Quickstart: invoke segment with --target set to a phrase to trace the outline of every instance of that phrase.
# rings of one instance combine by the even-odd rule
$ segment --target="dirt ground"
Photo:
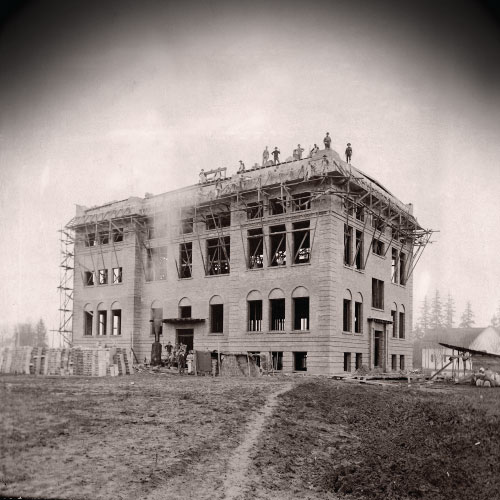
[[[143,373],[134,376],[110,378],[59,378],[16,376],[0,376],[0,496],[72,499],[260,499],[413,499],[500,498],[500,390],[453,386],[424,390],[404,385],[386,388],[315,378],[274,377],[260,379],[195,377]]]

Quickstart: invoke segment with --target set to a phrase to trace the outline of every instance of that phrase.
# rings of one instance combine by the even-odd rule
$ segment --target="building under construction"
[[[390,371],[411,368],[412,273],[431,235],[414,218],[411,204],[403,204],[375,180],[345,162],[331,149],[322,150],[306,158],[291,160],[275,165],[271,161],[228,177],[224,168],[202,173],[198,184],[155,196],[135,197],[92,208],[77,207],[76,216],[64,228],[61,331],[69,334],[73,346],[103,345],[132,348],[137,360],[149,359],[156,332],[161,332],[161,343],[183,343],[194,349],[238,353],[267,353],[275,370],[328,374],[354,371],[362,366]],[[74,267],[73,289],[67,276]]]

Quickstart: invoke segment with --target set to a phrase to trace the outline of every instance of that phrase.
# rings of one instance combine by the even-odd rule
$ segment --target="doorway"
[[[176,343],[179,344],[183,344],[187,346],[187,350],[188,352],[192,350],[193,350],[194,344],[194,330],[192,329],[177,329],[176,332]]]
[[[377,331],[376,329],[374,337],[374,367],[377,368],[381,368],[382,366],[382,350],[383,336],[383,332],[381,331]]]

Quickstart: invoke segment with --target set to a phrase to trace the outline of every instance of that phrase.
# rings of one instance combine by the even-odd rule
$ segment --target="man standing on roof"
[[[280,152],[276,146],[274,150],[272,153],[274,160],[273,164],[275,165],[279,164],[279,156]]]
[[[269,159],[269,155],[268,146],[266,146],[264,151],[263,152],[263,159],[262,166],[265,167],[267,162]]]
[[[239,160],[239,168],[237,173],[240,173],[238,174],[245,172],[245,166],[242,160]]]
[[[207,181],[206,175],[204,171],[204,169],[201,169],[199,176],[199,180],[200,184],[206,183]]]
[[[299,143],[296,150],[295,149],[296,153],[297,159],[302,159],[302,154],[304,150],[303,147],[302,149]]]
[[[347,147],[345,151],[346,161],[347,163],[351,163],[352,152],[351,143],[347,143]]]
[[[327,132],[325,137],[323,141],[326,149],[330,149],[331,139],[330,135],[329,137],[329,132]]]
[[[319,150],[318,146],[316,145],[318,144],[314,144],[314,147],[312,148],[310,152],[310,156],[312,156],[316,154]]]

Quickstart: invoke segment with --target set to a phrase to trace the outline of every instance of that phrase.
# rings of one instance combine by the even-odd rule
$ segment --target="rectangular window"
[[[230,270],[230,236],[226,236],[207,240],[207,275],[214,275],[229,274]]]
[[[115,228],[112,230],[112,234],[113,242],[116,243],[123,242],[124,233],[124,229],[122,228]]]
[[[393,338],[397,338],[398,337],[397,318],[397,311],[395,310],[391,310],[391,316],[393,324],[392,331],[392,336]]]
[[[353,228],[347,225],[344,225],[344,265],[349,266],[351,265],[352,251],[352,244]]]
[[[381,240],[375,239],[372,244],[372,252],[377,255],[379,256],[383,256],[384,254],[384,244]]]
[[[192,310],[191,306],[179,306],[179,317],[182,319],[187,319],[191,318]]]
[[[391,357],[391,367],[392,371],[397,371],[397,356],[396,354],[392,354]]]
[[[181,279],[192,278],[192,242],[188,242],[186,243],[180,243],[179,248],[180,255],[179,256],[180,264],[180,268],[179,270]]]
[[[364,263],[363,256],[364,252],[363,245],[363,232],[358,230],[356,230],[356,243],[355,268],[359,270],[360,270],[364,268]]]
[[[165,280],[167,271],[167,247],[156,247],[152,248],[148,248],[146,251],[146,265],[145,269],[146,275],[146,281]]]
[[[365,214],[364,213],[364,207],[361,205],[356,207],[355,216],[356,219],[362,222],[364,221]]]
[[[293,234],[294,262],[295,264],[308,263],[310,259],[310,231],[309,227],[310,223],[309,221],[301,221],[299,222],[293,223]]]
[[[121,310],[112,310],[112,334],[113,336],[117,336],[121,335]]]
[[[372,281],[372,307],[379,309],[384,309],[384,282],[380,280],[373,278]]]
[[[269,200],[269,215],[278,215],[286,213],[286,198],[274,198]]]
[[[292,211],[298,211],[309,210],[311,207],[311,192],[304,192],[302,193],[297,193],[292,195],[291,202]]]
[[[152,308],[151,311],[151,326],[150,333],[151,335],[155,335],[155,329],[157,330],[158,336],[158,340],[160,335],[162,335],[163,323],[162,324],[163,316],[163,308]]]
[[[85,282],[85,286],[91,286],[95,285],[95,272],[91,271],[86,271],[84,275]]]
[[[94,233],[87,233],[86,235],[85,242],[85,246],[89,247],[94,246],[96,246],[97,242],[96,241],[96,234]]]
[[[231,216],[230,212],[223,212],[225,213],[213,214],[211,213],[206,216],[206,229],[211,230],[225,227],[229,227],[231,224]]]
[[[283,352],[273,352],[271,353],[272,357],[272,364],[273,370],[277,371],[281,371],[283,368]]]
[[[84,335],[89,336],[93,335],[93,312],[89,311],[84,311]]]
[[[223,333],[223,316],[224,311],[223,304],[212,304],[210,307],[210,317],[211,333]]]
[[[400,312],[399,315],[399,338],[404,339],[405,337],[405,314],[404,312]]]
[[[405,357],[404,355],[400,355],[400,370],[405,370]]]
[[[109,284],[108,283],[108,270],[106,269],[100,269],[98,272],[99,285]]]
[[[350,332],[351,330],[351,300],[347,299],[343,299],[343,331],[346,332]]]
[[[100,246],[101,245],[109,244],[109,230],[106,229],[106,230],[99,231],[98,236]]]
[[[194,218],[193,217],[189,217],[181,220],[180,229],[180,233],[183,234],[189,234],[193,233],[194,222]]]
[[[355,364],[355,366],[356,370],[361,369],[362,365],[362,353],[356,353]]]
[[[363,320],[362,307],[362,303],[358,302],[355,302],[355,315],[354,322],[355,320],[354,331],[356,333],[362,333],[363,329]]]
[[[254,229],[248,230],[248,234],[247,238],[248,244],[248,268],[251,269],[263,268],[263,251],[264,239],[263,232],[261,228]]]
[[[383,219],[378,217],[379,216],[372,215],[371,224],[372,227],[378,230],[382,230],[384,227],[384,223]]]
[[[247,219],[249,220],[262,218],[263,216],[263,201],[258,201],[260,202],[256,202],[248,203],[246,208],[247,214]]]
[[[399,267],[399,283],[402,285],[406,285],[406,279],[405,275],[406,271],[405,269],[406,263],[406,258],[405,254],[401,252],[400,254]]]
[[[391,282],[393,283],[397,283],[398,281],[398,253],[397,249],[393,248],[392,247],[391,268]]]
[[[105,336],[107,332],[107,311],[99,311],[98,314],[98,335],[103,336]]]
[[[279,225],[277,226],[270,226],[270,266],[286,266],[286,225]]]
[[[344,352],[344,372],[351,372],[351,353]]]
[[[262,331],[262,300],[254,300],[252,301],[248,301],[248,331]]]
[[[295,352],[293,353],[294,359],[294,370],[297,371],[307,371],[307,352]]]
[[[298,330],[303,331],[309,330],[309,297],[302,297],[293,299],[294,315],[294,330]]]
[[[270,330],[275,331],[285,331],[285,298],[280,298],[278,299],[270,299]]]
[[[261,362],[260,351],[256,352],[257,351],[248,351],[248,355],[253,359],[257,367],[259,367],[261,366]]]

